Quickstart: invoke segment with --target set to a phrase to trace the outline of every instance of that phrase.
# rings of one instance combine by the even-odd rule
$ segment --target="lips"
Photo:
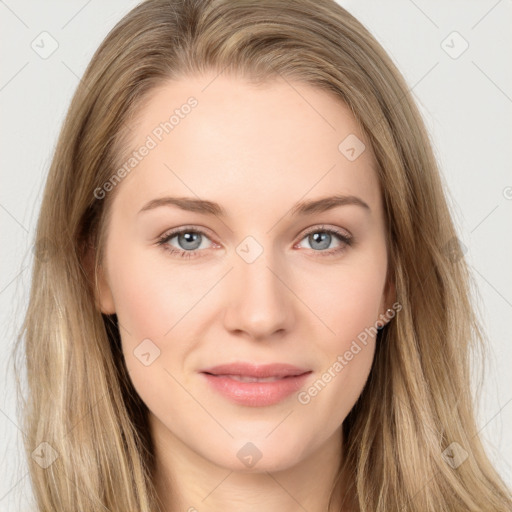
[[[267,406],[279,403],[301,388],[312,371],[307,369],[287,364],[276,363],[278,364],[256,365],[249,363],[232,363],[204,369],[200,371],[210,387],[231,401],[244,406]]]

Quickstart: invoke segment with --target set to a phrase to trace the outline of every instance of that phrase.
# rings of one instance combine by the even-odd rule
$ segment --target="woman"
[[[38,510],[125,511],[229,510],[388,511],[512,510],[510,492],[490,463],[479,440],[470,391],[469,356],[483,339],[469,300],[468,271],[458,243],[425,127],[404,81],[382,48],[358,21],[333,1],[253,2],[147,0],[129,13],[110,33],[95,54],[77,90],[61,132],[45,191],[36,235],[46,255],[36,260],[29,306],[23,330],[30,392],[25,410],[26,446]]]

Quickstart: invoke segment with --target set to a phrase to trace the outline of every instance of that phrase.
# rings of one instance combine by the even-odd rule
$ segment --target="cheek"
[[[385,282],[386,261],[384,252],[382,259],[376,257],[359,260],[356,264],[326,270],[326,276],[311,276],[302,281],[302,296],[310,308],[322,322],[322,336],[317,336],[316,349],[323,354],[322,367],[315,379],[297,398],[299,403],[308,408],[314,409],[318,415],[327,418],[328,428],[334,428],[342,422],[358,398],[367,380],[371,367],[375,350],[376,324],[379,316]]]
[[[110,277],[118,319],[124,324],[134,342],[148,337],[161,340],[194,305],[198,301],[197,292],[201,277],[199,273],[183,272],[176,266],[167,261],[162,249],[156,248],[148,249],[130,246],[129,241],[121,241],[112,243],[113,247],[124,248],[117,256],[120,264],[111,266]],[[205,291],[203,286],[200,290]]]
[[[152,412],[158,416],[163,412],[159,408],[168,403],[170,394],[178,398],[173,406],[180,408],[187,405],[179,400],[182,395],[179,391],[178,386],[171,376],[176,374],[174,366],[180,365],[190,347],[185,346],[187,339],[180,330],[187,323],[179,321],[192,306],[192,298],[187,292],[187,284],[180,282],[179,272],[174,272],[170,275],[163,259],[156,264],[149,257],[151,251],[142,251],[131,247],[125,239],[112,242],[111,263],[109,275],[121,335],[122,349],[127,369],[137,393]],[[111,265],[115,258],[119,265]]]
[[[343,265],[327,268],[321,274],[309,275],[305,272],[301,279],[301,288],[298,294],[302,297],[310,309],[324,325],[327,336],[320,338],[325,340],[327,352],[346,349],[348,343],[366,329],[374,326],[379,317],[383,296],[386,274],[385,253],[383,258],[360,258],[352,264]]]
[[[159,386],[169,386],[170,376],[165,371],[175,374],[191,351],[195,348],[195,337],[191,334],[204,317],[208,303],[200,302],[210,286],[209,277],[200,272],[180,271],[177,265],[171,265],[157,247],[150,251],[136,247],[130,246],[129,240],[112,238],[111,244],[109,278],[115,304],[126,365],[134,384],[142,398],[157,403],[159,399],[166,399],[165,389]],[[117,260],[120,264],[112,264]]]

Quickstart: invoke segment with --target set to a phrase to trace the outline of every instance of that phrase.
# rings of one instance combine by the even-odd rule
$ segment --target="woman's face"
[[[132,142],[120,183],[102,188],[114,196],[100,283],[100,300],[103,313],[117,313],[125,361],[135,388],[150,410],[151,431],[159,443],[184,448],[215,464],[233,470],[261,471],[290,468],[339,437],[341,425],[365,386],[374,354],[376,322],[391,304],[390,288],[386,284],[387,258],[384,217],[371,148],[359,130],[348,108],[331,94],[304,84],[277,80],[256,87],[240,79],[211,75],[171,82],[155,91],[131,127]],[[219,364],[292,365],[291,375],[281,368],[236,367],[212,369]],[[255,378],[267,375],[266,382]]]

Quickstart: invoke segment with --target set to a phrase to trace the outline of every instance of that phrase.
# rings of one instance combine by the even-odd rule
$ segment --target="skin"
[[[369,374],[376,342],[372,335],[359,353],[307,404],[298,403],[296,392],[278,404],[258,408],[234,403],[212,389],[197,370],[217,364],[238,361],[290,363],[313,370],[302,390],[308,388],[344,353],[363,330],[374,325],[394,302],[394,285],[388,281],[384,215],[373,155],[347,106],[330,93],[304,84],[275,80],[256,87],[239,78],[211,74],[169,82],[154,91],[133,125],[133,149],[140,147],[153,130],[192,95],[199,104],[160,142],[116,188],[106,242],[106,251],[99,278],[99,301],[103,312],[119,316],[124,357],[136,390],[148,407],[157,460],[155,483],[165,511],[296,511],[300,505],[310,512],[325,512],[332,479],[341,459],[341,425],[361,393]],[[187,259],[168,253],[157,243],[159,236],[186,225],[204,231],[198,257]],[[184,211],[175,206],[164,206],[138,213],[147,202],[164,196],[197,197],[219,203],[228,212],[226,217]],[[292,216],[290,210],[300,200],[316,199],[335,194],[352,194],[366,201],[371,210],[353,204],[303,216]],[[333,235],[326,249],[306,235],[306,228],[336,228],[354,237],[350,247]],[[355,161],[349,161],[337,148],[348,134],[355,134],[367,147]],[[255,238],[264,252],[249,264],[236,251],[247,235]],[[133,353],[145,338],[159,348],[160,356],[146,367]],[[250,469],[236,455],[248,441],[257,446],[262,458]],[[176,236],[166,244],[182,251],[191,246],[184,238]],[[341,252],[326,257],[320,253],[342,247]]]

